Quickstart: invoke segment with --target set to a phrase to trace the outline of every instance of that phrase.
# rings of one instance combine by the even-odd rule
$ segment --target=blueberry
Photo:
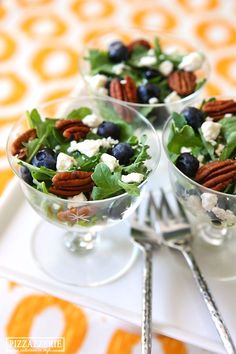
[[[34,184],[33,183],[33,179],[29,169],[25,166],[22,166],[20,169],[20,173],[21,177],[24,181],[30,185]]]
[[[197,171],[199,167],[199,162],[192,154],[188,153],[181,153],[176,162],[176,164],[177,168],[187,176],[191,178],[195,177]]]
[[[110,44],[108,48],[108,55],[111,61],[115,63],[118,63],[122,61],[126,61],[128,58],[128,48],[120,41],[115,41]]]
[[[147,104],[149,103],[149,99],[153,97],[159,98],[160,94],[160,90],[157,85],[149,83],[148,83],[144,85],[140,85],[138,88],[138,94],[139,100],[141,103],[145,103]]]
[[[204,114],[201,110],[194,107],[185,107],[187,108],[183,109],[181,113],[185,118],[189,126],[190,125],[193,129],[197,130],[201,126],[204,121]]]
[[[32,160],[32,165],[39,167],[43,166],[50,169],[55,170],[56,170],[56,157],[54,151],[48,148],[44,148],[36,153]]]
[[[151,69],[149,69],[144,72],[144,77],[148,80],[149,80],[156,77],[160,75],[160,74],[157,70]]]
[[[119,143],[111,149],[111,155],[115,157],[119,162],[122,165],[128,165],[131,157],[134,155],[134,152],[130,144],[126,143]]]
[[[105,138],[110,137],[114,139],[118,139],[119,141],[120,135],[120,127],[117,125],[113,123],[108,121],[105,121],[98,126],[97,134]]]

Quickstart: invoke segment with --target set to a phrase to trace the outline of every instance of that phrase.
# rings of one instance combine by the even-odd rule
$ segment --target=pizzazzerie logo
[[[7,337],[6,339],[8,350],[9,351],[17,350],[19,352],[37,352],[41,351],[43,353],[53,352],[57,353],[61,352],[65,352],[65,338],[63,337]]]

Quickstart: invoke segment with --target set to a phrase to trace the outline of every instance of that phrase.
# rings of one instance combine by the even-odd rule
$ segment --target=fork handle
[[[221,316],[217,307],[214,299],[202,274],[191,251],[189,249],[181,251],[183,254],[191,270],[195,280],[199,288],[205,302],[209,311],[216,328],[221,339],[227,354],[236,354],[236,349],[234,345],[233,341],[227,328]]]
[[[144,259],[145,265],[144,263],[143,284],[143,295],[142,318],[142,354],[151,354],[152,346],[152,254],[153,256],[152,250],[152,246],[147,243],[144,247]]]

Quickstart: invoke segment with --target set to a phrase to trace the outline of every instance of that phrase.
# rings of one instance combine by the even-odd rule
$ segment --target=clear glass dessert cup
[[[98,286],[109,282],[123,275],[131,266],[136,258],[138,251],[129,234],[128,222],[123,221],[130,216],[141,202],[147,179],[139,186],[140,192],[139,196],[128,195],[127,193],[103,200],[78,202],[61,198],[51,194],[46,194],[34,188],[22,180],[16,158],[11,155],[10,148],[12,143],[18,135],[27,129],[27,119],[25,114],[15,125],[9,135],[7,146],[8,158],[11,167],[19,179],[22,190],[27,200],[33,208],[44,220],[37,225],[32,236],[32,254],[41,268],[47,275],[63,283],[81,286]],[[109,115],[118,111],[131,116],[135,135],[139,137],[146,133],[151,159],[146,162],[151,171],[148,180],[156,170],[160,156],[160,147],[157,135],[150,123],[140,114],[124,104],[120,104],[109,98],[87,97],[71,98],[52,101],[40,106],[38,110],[42,117],[53,117],[62,118],[72,110],[82,107],[88,107],[108,121]]]
[[[170,158],[168,150],[168,142],[172,120],[170,117],[163,129],[163,133],[162,142],[166,156],[168,160],[169,176],[173,192],[183,207],[188,217],[194,237],[192,243],[193,251],[205,275],[211,278],[223,281],[236,280],[236,196],[212,190],[201,185],[185,175],[177,168]]]
[[[111,28],[98,31],[97,35],[93,37],[93,39],[87,43],[87,46],[84,51],[84,54],[80,61],[80,72],[83,78],[88,91],[94,95],[99,95],[98,91],[94,91],[91,86],[89,80],[90,67],[89,62],[85,59],[89,49],[94,48],[107,50],[108,46],[112,41],[119,40],[125,43],[138,39],[146,39],[152,44],[156,36],[159,38],[161,47],[165,50],[173,51],[175,50],[180,53],[188,53],[194,51],[201,51],[200,49],[183,39],[173,36],[158,29],[134,28]],[[191,94],[177,101],[165,103],[148,104],[134,103],[126,102],[128,106],[132,107],[145,116],[152,123],[156,130],[161,131],[171,112],[179,112],[186,106],[190,106],[198,100],[209,77],[210,66],[206,57],[202,67],[202,68],[195,72],[198,80],[202,80],[205,79],[205,83],[201,87]],[[124,101],[116,99],[119,103]]]

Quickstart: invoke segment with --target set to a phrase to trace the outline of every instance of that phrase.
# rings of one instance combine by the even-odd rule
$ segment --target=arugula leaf
[[[174,122],[176,128],[181,129],[182,129],[184,125],[187,125],[187,122],[184,116],[178,113],[174,112],[173,112],[171,116]]]
[[[35,173],[32,173],[33,181],[33,182],[36,186],[37,190],[43,191],[42,192],[47,194],[49,193],[46,185],[44,181],[43,182],[39,182],[35,177]]]
[[[102,51],[97,49],[90,49],[87,58],[84,58],[90,62],[91,70],[91,74],[94,75],[103,71],[104,72],[111,72],[112,74],[113,62],[112,64],[109,60],[108,54],[106,51]]]
[[[129,144],[133,146],[137,145],[138,144],[138,140],[137,136],[133,135],[134,136],[130,136],[127,142]]]
[[[214,160],[216,159],[215,155],[215,151],[214,146],[210,143],[206,141],[202,133],[202,131],[200,128],[198,129],[203,145],[205,148],[211,159]]]
[[[123,189],[130,195],[139,196],[140,192],[140,191],[137,184],[133,183],[125,183],[120,180],[118,182],[119,186]]]
[[[90,108],[86,107],[81,107],[77,109],[75,109],[68,114],[66,118],[69,119],[76,119],[81,120],[88,115],[92,113],[92,110]]]
[[[130,57],[127,63],[128,64],[131,66],[138,67],[139,67],[139,62],[142,57],[146,55],[147,55],[148,49],[146,47],[139,45],[138,45],[133,48],[133,49]]]
[[[225,139],[226,143],[226,144],[220,156],[220,160],[225,160],[229,158],[232,155],[236,148],[236,116],[232,116],[234,117],[229,117],[221,119],[219,122],[222,126],[221,131]]]
[[[91,177],[94,182],[97,186],[93,187],[92,194],[92,199],[95,200],[105,199],[114,196],[120,192],[121,192],[123,188],[119,185],[120,175],[120,173],[112,173],[107,165],[103,163],[99,163],[95,168],[95,170]]]
[[[39,167],[41,168],[32,165],[24,161],[20,160],[18,163],[19,165],[27,167],[30,170],[31,174],[34,173],[38,180],[51,180],[54,176],[56,173],[56,171],[49,169],[43,166]]]
[[[154,48],[155,54],[157,58],[158,60],[159,58],[159,57],[162,53],[162,51],[159,38],[157,37],[155,37],[154,40]]]
[[[195,90],[196,91],[200,89],[202,87],[203,87],[207,80],[208,79],[204,78],[200,80],[199,80],[196,85]]]
[[[90,158],[85,155],[81,154],[72,156],[75,158],[77,165],[80,170],[87,171],[92,171],[99,162],[100,158],[102,154],[103,153],[99,153],[91,157]]]
[[[40,115],[38,111],[36,110],[38,109],[34,109],[30,112],[28,111],[26,112],[27,120],[28,124],[30,128],[35,128],[40,124],[42,123],[42,120]]]
[[[183,126],[183,128],[178,131],[177,132],[175,128],[173,123],[170,130],[170,134],[168,143],[167,147],[170,152],[175,154],[179,154],[182,146],[189,147],[193,147],[197,146],[202,147],[203,145],[201,139],[196,133],[191,126],[187,125]]]
[[[149,159],[150,159],[150,155],[148,153],[149,146],[148,145],[144,145],[136,149],[136,153],[134,157],[134,160],[131,165],[127,166],[123,168],[123,172],[127,173],[128,174],[134,172],[136,172],[144,174],[146,176],[148,171],[147,167],[143,163]]]

